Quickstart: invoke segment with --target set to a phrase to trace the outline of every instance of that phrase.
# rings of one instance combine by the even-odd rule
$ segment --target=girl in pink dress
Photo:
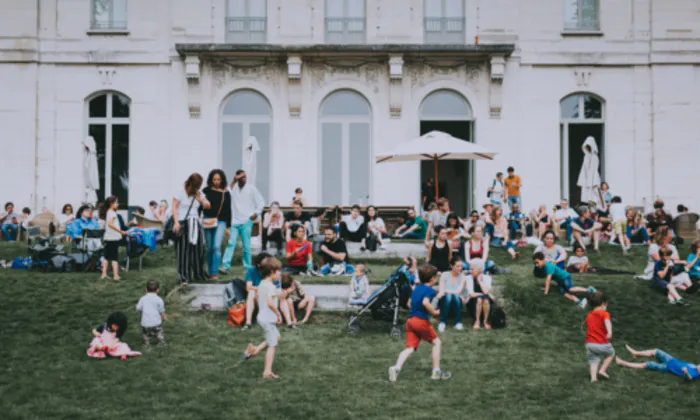
[[[127,344],[120,341],[127,328],[128,324],[126,315],[121,312],[115,312],[110,315],[105,323],[92,330],[92,333],[94,337],[90,344],[87,354],[90,357],[103,359],[107,356],[117,357],[124,361],[128,356],[138,356],[142,353],[131,350]]]

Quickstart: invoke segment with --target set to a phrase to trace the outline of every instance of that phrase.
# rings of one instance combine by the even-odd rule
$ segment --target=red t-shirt
[[[605,326],[605,320],[610,320],[610,315],[607,311],[593,310],[588,315],[586,319],[587,329],[586,343],[604,344],[608,344],[609,340],[606,338],[607,334],[607,330]]]
[[[286,251],[288,253],[292,253],[296,250],[305,246],[307,247],[304,250],[300,251],[292,258],[287,260],[287,264],[291,266],[302,267],[307,265],[308,257],[312,252],[312,247],[309,241],[305,240],[300,244],[295,240],[291,240],[287,242]]]

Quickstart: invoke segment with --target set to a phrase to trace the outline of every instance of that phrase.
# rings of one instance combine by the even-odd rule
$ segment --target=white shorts
[[[688,273],[684,272],[677,275],[673,276],[671,280],[671,284],[675,286],[684,285],[688,286],[688,287],[692,286],[692,282],[689,277]]]
[[[280,338],[280,334],[276,326],[276,324],[272,323],[268,323],[262,322],[264,323],[259,323],[260,327],[264,330],[264,336],[265,340],[270,347],[276,347],[278,344]]]

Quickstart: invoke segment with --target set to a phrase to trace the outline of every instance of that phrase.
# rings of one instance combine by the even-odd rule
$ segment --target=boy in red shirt
[[[610,319],[610,315],[607,311],[607,298],[602,292],[596,292],[590,297],[589,302],[594,309],[589,313],[586,319],[587,328],[586,343],[586,349],[588,361],[590,369],[591,382],[598,382],[598,374],[606,379],[610,379],[606,371],[615,356],[615,352],[610,340],[612,337],[612,324]],[[602,366],[600,363],[603,358]]]
[[[438,317],[441,311],[435,309],[431,302],[436,296],[436,292],[433,288],[437,279],[437,267],[427,264],[420,267],[418,271],[420,281],[411,294],[409,317],[406,324],[406,348],[401,352],[395,365],[389,368],[389,382],[395,382],[404,363],[417,349],[422,340],[432,344],[432,360],[433,370],[431,380],[445,380],[450,379],[451,373],[440,369],[440,360],[441,342],[430,323],[430,315]]]

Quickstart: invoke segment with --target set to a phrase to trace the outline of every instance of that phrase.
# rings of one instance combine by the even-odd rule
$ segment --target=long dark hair
[[[379,216],[379,214],[377,208],[373,205],[369,205],[366,210],[366,212],[367,222],[376,220]],[[374,209],[374,211],[375,213],[373,218],[370,216],[369,211],[370,209]]]
[[[114,203],[119,199],[115,196],[109,196],[105,201],[104,205],[100,208],[99,215],[100,219],[105,220],[106,220],[106,215],[109,210]]]
[[[92,209],[92,206],[88,205],[81,205],[77,210],[75,218],[78,219],[82,218],[82,213],[87,209]]]
[[[223,170],[219,169],[213,169],[209,174],[207,178],[207,186],[210,188],[214,188],[213,181],[214,176],[218,174],[219,175],[221,179],[221,183],[218,188],[225,189],[227,185],[228,185],[226,176]]]
[[[126,315],[122,312],[115,312],[110,314],[107,320],[107,327],[110,328],[114,324],[118,325],[119,329],[116,333],[117,338],[121,338],[124,334],[128,326],[128,320]]]
[[[184,184],[185,190],[188,196],[192,196],[196,194],[200,189],[202,185],[203,181],[202,176],[198,173],[192,173],[187,179]]]

